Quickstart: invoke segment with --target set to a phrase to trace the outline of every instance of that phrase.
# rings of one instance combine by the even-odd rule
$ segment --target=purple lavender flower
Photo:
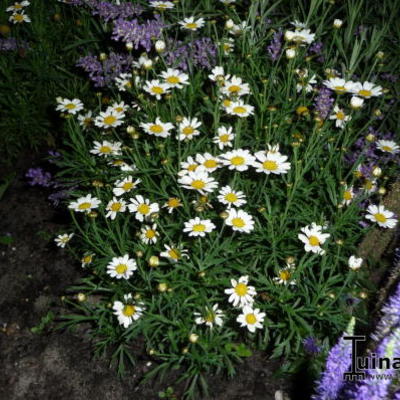
[[[322,56],[323,47],[323,43],[321,42],[314,42],[309,48],[307,53],[309,56],[312,55],[318,56],[317,59],[317,61],[323,63],[325,59],[323,55]]]
[[[93,81],[96,87],[101,87],[110,86],[114,81],[114,79],[122,73],[130,72],[133,60],[132,56],[123,54],[115,53],[111,52],[106,59],[101,61],[98,57],[91,55],[81,57],[78,61],[76,65],[84,69],[89,74],[89,78]]]
[[[51,175],[49,172],[45,172],[42,168],[38,167],[36,168],[30,168],[25,175],[25,177],[31,179],[27,182],[31,186],[37,186],[48,187],[52,186]]]
[[[130,21],[120,18],[115,20],[112,35],[112,39],[117,41],[121,40],[124,42],[131,42],[136,50],[141,46],[145,48],[147,52],[150,51],[152,46],[152,41],[160,36],[162,30],[165,26],[159,15],[155,15],[154,19],[145,21],[144,23],[139,23],[138,19],[134,19]]]
[[[351,364],[351,358],[352,344],[350,340],[344,340],[343,337],[353,333],[354,329],[355,320],[352,318],[346,333],[342,335],[338,342],[330,351],[327,358],[325,371],[323,373],[317,385],[316,392],[317,394],[312,397],[313,400],[335,400],[337,396],[342,388],[344,383],[343,379],[343,375],[347,370]]]
[[[279,32],[274,33],[273,37],[270,43],[267,47],[267,50],[271,59],[275,62],[279,57],[281,53],[282,49],[283,41],[283,32],[281,31],[277,31]]]
[[[332,95],[333,94],[331,90],[323,86],[319,89],[319,93],[315,99],[314,104],[315,109],[321,119],[326,119],[329,115],[331,112],[333,105],[334,101],[335,101]]]
[[[13,37],[8,37],[10,38],[0,38],[0,51],[17,51],[21,49],[26,50],[30,48],[29,43],[23,40],[17,40],[17,39]]]
[[[216,63],[217,48],[210,38],[204,36],[203,38],[197,39],[184,45],[180,40],[169,46],[174,50],[170,50],[165,53],[165,60],[167,65],[182,69],[182,70],[187,71],[191,65],[202,68],[211,69]]]
[[[303,340],[303,344],[305,351],[309,354],[313,356],[317,354],[321,351],[321,347],[317,344],[317,342],[315,338],[311,336],[309,336]]]

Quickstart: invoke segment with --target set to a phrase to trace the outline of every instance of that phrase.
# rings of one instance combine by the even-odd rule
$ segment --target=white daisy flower
[[[172,88],[179,88],[179,89],[183,88],[183,85],[187,85],[189,84],[188,80],[189,78],[188,74],[182,72],[176,69],[170,68],[168,68],[167,71],[162,72],[161,75],[167,85],[168,85]]]
[[[196,20],[195,19],[194,17],[188,17],[190,18],[186,18],[182,21],[180,21],[178,22],[182,29],[190,30],[195,31],[204,26],[205,22],[206,21],[202,18],[200,18]]]
[[[13,13],[9,18],[9,22],[11,22],[14,24],[18,24],[26,22],[26,23],[30,23],[31,21],[30,17],[26,14],[25,15],[25,11],[24,11],[17,13]]]
[[[285,40],[289,41],[294,42],[297,44],[310,44],[314,41],[315,37],[315,33],[311,33],[311,29],[297,29],[294,31],[286,31],[284,37],[285,35]]]
[[[218,131],[217,136],[214,137],[213,140],[214,143],[217,144],[219,149],[222,150],[226,147],[232,147],[232,142],[234,138],[234,134],[232,132],[232,127],[225,127],[223,126],[218,128]]]
[[[353,270],[357,270],[362,267],[361,266],[363,262],[363,259],[361,258],[357,258],[357,257],[353,255],[349,257],[348,264],[349,268]]]
[[[139,69],[149,70],[152,69],[153,65],[153,60],[149,58],[147,54],[145,53],[144,53],[139,57],[138,61],[134,61],[132,64],[133,67]],[[138,79],[139,77],[135,78]]]
[[[122,101],[120,103],[116,102],[115,102],[107,109],[113,111],[117,113],[125,114],[125,113],[129,108],[129,106]]]
[[[345,79],[334,77],[332,77],[327,80],[323,81],[323,84],[328,88],[334,91],[338,94],[342,94],[350,92],[354,84],[354,82],[350,81],[346,81]]]
[[[168,210],[169,215],[170,214],[176,209],[179,207],[182,207],[183,205],[180,199],[175,197],[172,197],[168,199],[168,201],[161,207],[169,209]]]
[[[16,2],[12,5],[7,8],[6,9],[7,12],[20,12],[25,7],[29,6],[30,4],[30,2],[26,0],[25,0],[21,2]]]
[[[147,133],[154,136],[159,137],[165,138],[171,135],[170,130],[174,129],[174,125],[173,124],[168,122],[166,123],[162,122],[160,118],[158,117],[157,117],[155,122],[153,123],[140,123],[140,127]]]
[[[91,126],[94,120],[93,121],[93,116],[92,111],[89,111],[85,114],[78,115],[78,121],[80,126],[83,127],[84,130]]]
[[[144,86],[143,89],[148,93],[153,96],[155,96],[157,100],[160,100],[162,96],[163,95],[169,92],[171,86],[158,80],[153,80],[149,81],[146,81]]]
[[[189,172],[193,172],[197,170],[199,167],[198,163],[196,162],[192,156],[190,156],[183,162],[181,162],[180,166],[181,170],[178,173],[179,176],[182,176],[188,174]]]
[[[203,220],[202,220],[198,217],[193,218],[195,219],[191,219],[183,224],[185,224],[184,232],[188,233],[189,236],[191,236],[198,237],[196,236],[205,237],[207,232],[208,233],[209,233],[213,231],[216,227],[209,219]]]
[[[285,286],[290,285],[296,285],[296,281],[297,280],[293,279],[294,266],[290,264],[289,264],[285,267],[280,269],[278,273],[278,276],[272,279],[278,284],[281,284]]]
[[[132,78],[133,78],[132,74],[128,73],[121,73],[119,76],[114,79],[116,85],[119,91],[124,92],[129,89],[131,89],[133,85],[132,82]]]
[[[226,56],[233,52],[234,50],[234,45],[235,43],[233,38],[224,38],[222,41],[218,42],[218,45],[222,48],[223,52],[224,55]]]
[[[100,112],[100,114],[95,118],[94,122],[96,126],[105,129],[114,128],[119,126],[123,124],[123,122],[124,114],[122,113],[117,112],[111,109],[108,109],[104,112]]]
[[[209,79],[215,82],[221,82],[229,78],[229,76],[225,77],[224,70],[225,69],[221,66],[217,66],[213,68],[210,75],[208,75]]]
[[[184,249],[182,249],[173,245],[172,246],[164,245],[165,250],[164,251],[160,253],[160,257],[166,258],[171,261],[173,262],[177,262],[183,258],[183,257],[188,258],[188,250]]]
[[[389,152],[387,153],[395,154],[399,152],[400,148],[394,141],[388,140],[378,140],[376,143],[376,147],[380,150],[384,152]]]
[[[178,179],[178,183],[185,188],[191,190],[195,190],[204,195],[205,194],[214,191],[218,186],[218,182],[216,182],[214,178],[210,177],[207,172],[202,167],[200,170],[193,172],[190,171],[186,174],[182,176]]]
[[[343,109],[339,108],[339,106],[335,105],[333,110],[333,114],[328,118],[331,120],[335,120],[335,126],[338,128],[344,128],[346,123],[351,119],[351,116],[344,113]]]
[[[364,179],[363,185],[362,186],[364,190],[368,195],[377,191],[377,180],[375,179]]]
[[[234,76],[224,82],[224,86],[221,88],[221,92],[225,95],[229,97],[231,96],[235,96],[239,97],[245,95],[250,94],[250,89],[248,84],[243,82],[241,78]]]
[[[115,186],[113,189],[113,194],[116,196],[121,196],[126,193],[130,192],[132,190],[137,187],[137,186],[141,181],[140,179],[136,179],[134,182],[132,176],[127,176],[127,177],[121,180],[119,180],[115,182]]]
[[[76,200],[71,202],[68,207],[68,208],[72,209],[77,212],[85,212],[87,213],[96,208],[101,204],[101,202],[98,198],[94,197],[93,198],[91,194],[89,194]]]
[[[84,268],[88,265],[92,263],[93,259],[93,257],[96,255],[92,253],[93,254],[87,254],[83,256],[81,260],[81,264],[82,268]]]
[[[144,221],[145,218],[149,218],[153,214],[159,212],[159,205],[156,203],[150,203],[150,199],[145,199],[142,195],[137,195],[133,198],[130,198],[131,204],[128,205],[129,210],[131,213],[135,213],[135,218],[140,221]]]
[[[313,223],[300,229],[302,233],[298,234],[298,238],[305,244],[305,252],[311,252],[322,255],[325,254],[325,250],[322,249],[321,246],[331,235],[327,233],[322,233],[323,227],[315,224],[317,223]]]
[[[263,329],[263,322],[266,315],[264,312],[260,312],[260,309],[254,309],[250,306],[246,306],[242,308],[242,313],[237,318],[237,322],[241,323],[241,327],[247,327],[248,330],[253,333],[258,329]]]
[[[80,99],[75,98],[71,100],[65,98],[63,99],[58,99],[58,105],[56,108],[57,111],[66,112],[73,115],[77,113],[83,109],[83,104]]]
[[[159,10],[163,10],[170,9],[174,8],[174,3],[170,1],[150,1],[149,5],[154,8],[158,9]]]
[[[228,185],[220,189],[218,197],[217,197],[219,202],[227,206],[228,210],[232,207],[240,207],[245,204],[246,204],[245,196],[243,192],[234,190]]]
[[[137,167],[134,165],[130,165],[125,162],[126,161],[120,160],[111,160],[111,161],[107,163],[113,167],[117,167],[120,168],[121,171],[126,172],[132,172],[137,170]]]
[[[74,233],[69,234],[65,233],[66,234],[61,234],[57,236],[54,240],[56,243],[58,247],[65,248],[66,244],[71,240],[74,235]]]
[[[224,314],[223,313],[218,307],[218,303],[217,303],[212,306],[212,308],[208,307],[207,306],[205,312],[201,313],[197,312],[194,312],[195,319],[195,323],[199,325],[200,325],[204,324],[212,329],[215,326],[213,325],[222,326]]]
[[[132,299],[132,294],[127,294],[129,295],[124,295],[124,302],[114,301],[113,305],[114,315],[116,315],[118,319],[119,324],[124,326],[124,328],[128,328],[132,323],[140,318],[143,314],[144,308],[141,304],[139,305],[135,304]]]
[[[274,152],[270,151],[266,152],[264,151],[260,151],[254,154],[257,160],[252,163],[253,167],[256,168],[256,172],[263,172],[267,174],[286,174],[290,168],[291,165],[290,162],[286,162],[288,157],[278,152]]]
[[[255,158],[247,149],[236,149],[238,150],[233,150],[226,153],[220,155],[221,162],[231,170],[243,171],[247,170],[250,166],[254,164]]]
[[[394,213],[388,210],[382,205],[370,205],[367,209],[368,214],[364,217],[372,222],[376,222],[380,227],[385,228],[393,228],[397,225],[397,220]]]
[[[240,117],[247,117],[250,115],[254,114],[254,107],[250,105],[246,104],[241,100],[237,100],[239,101],[232,101],[228,107],[226,107],[226,112],[231,115],[234,115]]]
[[[136,260],[130,259],[128,254],[123,255],[125,256],[119,257],[113,257],[111,261],[107,266],[107,273],[112,277],[118,279],[129,279],[137,268]]]
[[[157,224],[153,224],[152,226],[145,225],[145,226],[141,228],[141,232],[140,237],[142,241],[143,242],[148,245],[151,244],[155,244],[157,241],[159,234],[157,230]]]
[[[344,205],[348,205],[351,203],[354,198],[354,191],[353,186],[348,187],[346,186],[345,186],[342,197],[343,199],[341,204]]]
[[[351,93],[352,93],[362,98],[369,99],[369,98],[374,97],[381,96],[383,92],[382,91],[382,87],[377,85],[377,86],[370,82],[367,81],[363,83],[357,82],[356,82],[352,85],[351,89]]]
[[[253,217],[249,214],[242,210],[238,210],[231,208],[228,212],[229,214],[225,221],[228,226],[231,226],[234,231],[249,233],[254,229],[254,222]]]
[[[106,209],[107,213],[106,214],[106,218],[111,218],[109,219],[114,220],[119,212],[125,212],[126,210],[126,205],[125,201],[121,199],[119,201],[117,198],[113,197],[113,199],[107,204]]]
[[[199,136],[200,132],[197,128],[201,126],[201,122],[196,118],[186,118],[186,116],[178,126],[178,139],[181,140],[185,140],[185,139],[189,140],[193,138],[195,136]]]
[[[121,153],[121,148],[122,144],[121,142],[117,142],[103,141],[102,143],[95,141],[94,144],[94,148],[89,152],[91,153],[100,156],[120,155]]]
[[[220,167],[220,160],[216,157],[212,155],[209,153],[205,153],[203,154],[196,154],[196,161],[199,165],[200,166],[204,167],[207,172],[210,173],[214,172],[214,171]]]
[[[234,307],[243,307],[248,305],[252,305],[254,301],[254,296],[257,294],[255,288],[252,286],[248,286],[248,276],[241,276],[238,281],[231,279],[231,286],[233,287],[224,290],[224,293],[230,295],[228,301],[228,302],[233,304]]]

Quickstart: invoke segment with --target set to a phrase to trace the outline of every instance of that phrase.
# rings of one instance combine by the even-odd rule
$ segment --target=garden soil
[[[106,359],[93,359],[92,346],[87,334],[88,327],[82,326],[73,332],[57,329],[57,317],[67,312],[61,299],[67,292],[67,288],[79,280],[82,273],[80,265],[69,256],[66,250],[55,247],[54,236],[62,231],[69,218],[53,208],[47,200],[48,192],[43,189],[28,186],[23,177],[24,172],[32,165],[32,159],[26,158],[17,167],[18,174],[0,201],[0,237],[9,236],[13,242],[0,247],[0,400],[125,400],[157,400],[159,392],[171,384],[171,378],[165,382],[158,381],[137,385],[144,373],[150,369],[149,362],[155,363],[145,354],[140,355],[137,365],[128,370],[124,378],[118,378],[114,369],[110,369]],[[238,367],[238,373],[233,380],[213,376],[209,377],[211,399],[225,400],[274,400],[276,391],[285,388],[287,384],[273,376],[279,366],[279,361],[269,361],[265,355],[255,354]],[[39,325],[41,320],[50,311],[56,316],[56,320],[47,325],[41,333],[32,333],[31,328]],[[178,386],[175,391],[178,400],[183,388]]]

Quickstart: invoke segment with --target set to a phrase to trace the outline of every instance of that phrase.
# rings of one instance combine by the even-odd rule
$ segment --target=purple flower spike
[[[281,53],[282,49],[283,41],[283,31],[279,31],[274,34],[272,39],[270,43],[267,47],[267,50],[271,59],[275,62],[279,57]]]
[[[326,119],[329,115],[331,112],[333,105],[334,101],[335,101],[332,95],[332,91],[329,89],[325,87],[321,87],[318,95],[315,99],[314,103],[315,109],[321,119]]]
[[[50,173],[49,172],[45,172],[42,168],[38,167],[39,168],[30,168],[25,175],[25,177],[29,179],[28,184],[32,186],[37,186],[48,187],[52,186],[51,178],[52,178]]]

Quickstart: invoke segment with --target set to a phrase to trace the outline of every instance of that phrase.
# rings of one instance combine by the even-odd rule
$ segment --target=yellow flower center
[[[164,93],[164,89],[163,88],[158,86],[155,86],[151,88],[151,91],[156,94],[162,94]]]
[[[77,106],[73,103],[68,103],[70,104],[66,104],[65,107],[66,109],[71,110],[75,109],[76,107]]]
[[[124,83],[124,86],[127,88],[131,88],[132,87],[132,83],[130,81],[126,81],[128,82]]]
[[[290,279],[291,275],[289,271],[287,270],[283,270],[281,271],[280,271],[279,275],[280,279],[283,279],[281,280],[286,281]]]
[[[245,223],[243,219],[241,218],[233,218],[232,221],[232,225],[236,227],[241,228],[245,226]]]
[[[219,140],[224,143],[229,142],[229,138],[230,138],[229,134],[223,134],[219,136]]]
[[[345,87],[343,86],[335,86],[334,89],[336,92],[336,93],[340,94],[341,93],[345,93],[347,91]]]
[[[236,93],[240,91],[241,89],[241,87],[237,85],[233,85],[229,87],[228,90],[231,93]]]
[[[257,321],[257,320],[256,316],[252,313],[251,314],[247,314],[245,318],[247,323],[252,325],[256,323]]]
[[[117,118],[115,116],[111,115],[109,116],[108,116],[103,119],[103,123],[106,125],[111,125],[117,121]]]
[[[215,320],[215,314],[211,312],[207,314],[204,318],[205,321],[211,323],[213,323]]]
[[[112,149],[110,148],[112,147],[106,146],[102,146],[99,148],[99,152],[102,153],[106,153],[106,154],[110,153]]]
[[[394,149],[390,146],[386,145],[381,147],[382,149],[383,150],[388,152],[392,152],[393,150]]]
[[[345,114],[341,111],[340,111],[336,113],[336,118],[340,120],[344,120],[345,118]]]
[[[387,220],[387,219],[384,214],[380,213],[375,213],[377,214],[374,214],[375,219],[379,222],[381,223],[385,223]]]
[[[163,127],[161,125],[155,124],[150,126],[149,130],[154,133],[162,133],[163,131]]]
[[[206,228],[206,226],[205,225],[200,223],[201,224],[195,224],[192,229],[195,232],[204,232]]]
[[[173,248],[168,251],[168,253],[169,257],[173,259],[178,260],[180,257],[180,253],[177,249]]]
[[[372,92],[369,90],[363,90],[365,89],[361,90],[358,93],[359,95],[364,97],[368,97],[372,95]]]
[[[21,4],[17,3],[14,4],[14,9],[22,9],[23,7]]]
[[[225,107],[229,107],[231,104],[231,100],[227,99],[223,100],[223,106]]]
[[[351,200],[352,198],[352,193],[348,190],[346,190],[343,195],[344,200]]]
[[[233,108],[233,112],[238,114],[242,114],[246,112],[247,111],[245,107],[241,106],[237,106]]]
[[[246,284],[242,283],[238,283],[235,287],[234,290],[237,295],[242,297],[246,295],[248,291],[248,288]]]
[[[91,207],[91,203],[87,202],[82,202],[84,203],[79,204],[78,209],[83,210],[89,209]]]
[[[245,159],[243,157],[239,156],[234,156],[230,161],[232,165],[238,166],[239,165],[243,165],[245,163]]]
[[[142,203],[144,204],[140,204],[137,209],[138,212],[145,215],[149,213],[150,211],[150,207],[149,205]]]
[[[120,113],[124,111],[123,107],[117,107],[116,106],[115,111]]]
[[[374,185],[374,182],[370,180],[366,180],[364,184],[364,188],[367,190],[369,190],[373,189]]]
[[[234,193],[229,193],[225,195],[224,199],[227,201],[232,203],[237,201],[238,199],[237,195]]]
[[[121,264],[123,263],[119,264],[115,267],[115,271],[120,275],[124,274],[128,269],[128,266],[125,264]]]
[[[92,255],[87,255],[83,257],[82,262],[88,264],[92,262]]]
[[[148,230],[147,230],[145,234],[146,238],[151,239],[155,237],[156,236],[156,232],[154,230],[150,229]]]
[[[177,198],[170,198],[168,201],[168,205],[170,208],[174,208],[180,206],[181,204],[179,199]]]
[[[318,238],[319,237],[314,236],[310,236],[309,239],[309,244],[312,246],[319,246],[320,242]]]
[[[179,77],[175,76],[170,76],[166,78],[166,81],[171,84],[176,84],[180,82],[180,81]]]
[[[197,28],[198,24],[197,26],[197,23],[193,23],[195,22],[191,23],[188,23],[185,25],[187,29],[192,29],[192,30]]]
[[[199,180],[193,180],[191,184],[192,187],[198,190],[200,190],[204,188],[205,187],[205,183],[203,181]]]
[[[122,312],[126,317],[130,317],[136,313],[136,308],[132,305],[125,305],[122,311]]]
[[[274,171],[278,169],[278,164],[274,161],[268,160],[264,162],[263,163],[263,168],[270,171]]]
[[[189,171],[195,171],[197,169],[198,165],[196,164],[192,164],[188,166],[187,169]]]
[[[210,160],[206,160],[203,164],[206,168],[216,168],[218,165],[217,161],[213,159],[208,159]]]
[[[134,186],[133,182],[126,182],[122,185],[122,189],[125,191],[127,191],[131,190]]]
[[[189,135],[193,134],[194,130],[194,128],[190,126],[188,126],[182,129],[182,133],[185,135]]]
[[[110,210],[116,212],[120,211],[120,210],[122,206],[122,204],[118,202],[116,202],[112,204],[110,208],[112,209]]]
[[[22,22],[24,20],[24,16],[21,14],[16,14],[15,13],[14,18],[17,22]]]

